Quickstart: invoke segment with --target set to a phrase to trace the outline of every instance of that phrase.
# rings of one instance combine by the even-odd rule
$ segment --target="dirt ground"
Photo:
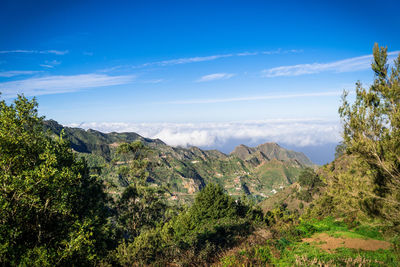
[[[356,238],[338,237],[340,238],[332,237],[325,233],[317,234],[310,238],[306,238],[302,239],[303,242],[314,243],[319,247],[329,252],[331,252],[336,249],[340,247],[344,247],[352,249],[357,249],[374,251],[380,249],[389,249],[391,245],[389,242],[377,240],[369,239],[367,240]]]

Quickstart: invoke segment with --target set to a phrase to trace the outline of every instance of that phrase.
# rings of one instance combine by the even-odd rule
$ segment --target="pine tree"
[[[359,81],[356,86],[356,97],[355,101],[351,106],[347,99],[348,92],[345,92],[342,99],[343,103],[339,110],[342,120],[344,128],[344,142],[347,152],[358,157],[365,165],[373,176],[376,187],[375,194],[371,195],[365,206],[378,215],[382,216],[396,224],[400,224],[400,172],[400,53],[394,62],[394,66],[389,69],[387,61],[387,48],[381,47],[375,44],[373,50],[373,58],[372,69],[374,72],[374,83],[367,89],[363,88]]]

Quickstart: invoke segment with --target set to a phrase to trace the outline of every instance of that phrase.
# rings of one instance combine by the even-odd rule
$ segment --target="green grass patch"
[[[301,233],[301,237],[309,237],[313,235],[314,233],[327,232],[328,234],[332,234],[336,232],[345,232],[349,231],[347,226],[344,222],[336,221],[332,217],[328,217],[322,220],[317,220],[303,221],[297,226],[297,230]]]
[[[296,243],[283,251],[279,259],[273,259],[272,264],[279,266],[319,266],[321,265],[348,266],[398,266],[398,260],[392,250],[386,250],[368,251],[356,250],[345,248],[339,248],[335,250],[335,253],[329,253],[319,248],[308,243]]]
[[[351,238],[365,239],[370,239],[370,238],[360,234],[353,232],[334,232],[332,233],[328,233],[332,236],[338,238],[342,237]]]
[[[377,227],[373,227],[365,225],[363,225],[356,227],[354,230],[354,232],[361,235],[372,239],[383,240],[385,240],[384,239],[381,233]]]
[[[377,230],[373,228],[368,228],[368,226],[363,226],[362,229],[356,229],[353,231],[342,231],[334,232],[330,231],[328,232],[331,236],[336,237],[345,237],[352,238],[369,239],[384,240],[380,232]]]
[[[345,222],[337,221],[333,217],[328,217],[324,219],[319,221],[318,220],[302,221],[297,228],[302,235],[302,237],[309,237],[316,233],[320,233],[325,232],[332,236],[337,237],[345,237],[354,238],[369,239],[384,240],[382,235],[378,228],[366,225],[360,225],[353,229],[349,229]]]

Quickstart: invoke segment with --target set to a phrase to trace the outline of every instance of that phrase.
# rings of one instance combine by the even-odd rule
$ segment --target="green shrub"
[[[322,181],[312,168],[308,167],[304,169],[303,169],[299,176],[298,182],[302,187],[306,187],[310,189],[315,187],[323,185]]]
[[[239,237],[247,235],[252,230],[252,220],[257,217],[258,211],[253,209],[243,201],[236,201],[224,192],[221,186],[213,184],[209,184],[197,194],[193,205],[164,226],[163,232],[166,233],[165,239],[170,239],[175,247],[175,251],[185,252],[187,257],[183,260],[207,262],[219,252],[222,248],[233,246]]]
[[[307,190],[303,190],[298,193],[298,197],[299,199],[304,201],[306,202],[310,202],[312,201],[312,197],[311,193]]]
[[[125,266],[142,265],[146,265],[157,262],[160,263],[164,260],[164,249],[165,249],[163,241],[158,230],[147,230],[149,231],[144,231],[132,242],[128,243],[124,241],[120,244],[116,250],[115,255],[116,260],[120,265]]]

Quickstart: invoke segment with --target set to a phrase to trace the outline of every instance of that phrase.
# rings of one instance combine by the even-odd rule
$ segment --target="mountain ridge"
[[[146,138],[132,132],[116,133],[117,132],[105,133],[90,129],[86,130],[79,128],[65,127],[52,120],[44,122],[45,129],[56,135],[60,135],[62,131],[71,143],[72,149],[87,158],[90,166],[99,169],[101,165],[103,179],[115,185],[116,191],[122,186],[126,186],[118,175],[117,167],[112,164],[116,147],[122,143],[140,140],[153,151],[148,159],[151,163],[148,169],[149,176],[148,181],[158,186],[163,185],[170,187],[171,197],[184,201],[190,201],[194,193],[198,191],[208,183],[219,183],[230,194],[236,196],[243,194],[249,194],[260,200],[289,185],[297,180],[298,175],[303,168],[315,166],[303,153],[287,150],[275,143],[266,143],[253,147],[242,145],[237,146],[229,155],[217,150],[206,150],[193,146],[186,148],[169,146],[161,140]]]

